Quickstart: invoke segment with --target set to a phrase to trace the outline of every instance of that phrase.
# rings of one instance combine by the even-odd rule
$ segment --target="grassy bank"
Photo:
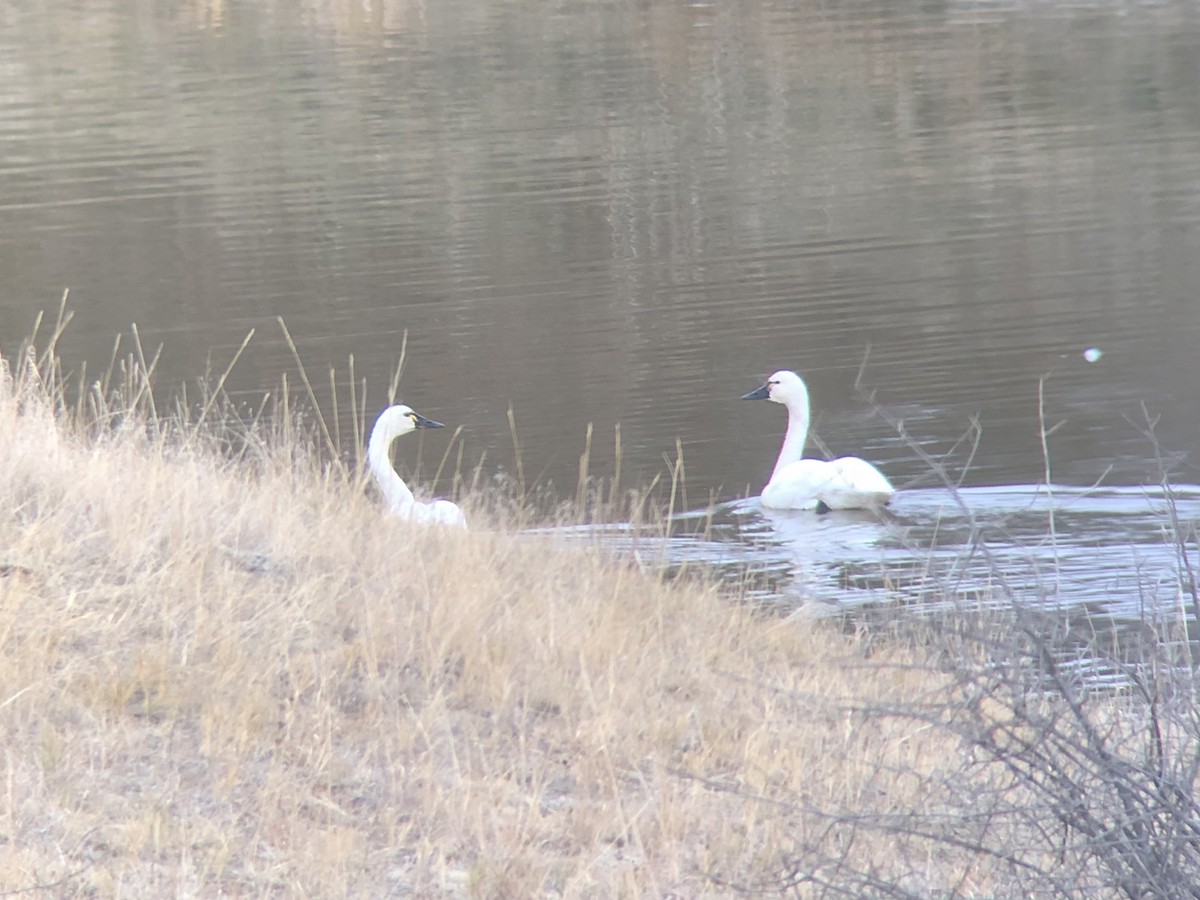
[[[0,889],[44,889],[61,896],[292,895],[666,896],[769,886],[798,847],[831,840],[804,807],[875,805],[884,778],[890,806],[916,803],[915,780],[898,776],[938,765],[918,728],[861,721],[845,705],[921,691],[922,676],[864,662],[860,648],[838,634],[759,619],[701,580],[669,582],[581,549],[511,532],[497,515],[475,507],[469,535],[413,527],[385,516],[370,491],[328,467],[294,427],[248,435],[154,418],[136,384],[108,400],[67,410],[53,379],[24,363],[0,390],[0,722],[5,790],[0,794]],[[946,877],[931,859],[929,878]]]
[[[832,628],[756,616],[728,586],[643,572],[589,550],[518,532],[507,515],[469,496],[470,534],[420,528],[386,517],[370,491],[327,459],[293,422],[249,431],[159,415],[137,376],[68,409],[52,364],[21,361],[0,385],[0,890],[52,896],[635,897],[767,895],[1016,896],[1032,883],[1053,885],[1064,864],[1055,843],[1008,809],[1044,809],[1027,783],[1007,779],[1001,756],[1037,730],[1029,710],[1059,709],[1043,690],[1008,696],[982,677],[996,668],[965,650],[950,669],[926,661],[945,648],[910,639],[868,642]],[[1089,856],[1072,871],[1101,893],[1118,890]],[[1124,701],[1105,700],[1098,713],[1118,737]],[[969,727],[995,741],[984,759]],[[975,816],[985,794],[992,817]]]

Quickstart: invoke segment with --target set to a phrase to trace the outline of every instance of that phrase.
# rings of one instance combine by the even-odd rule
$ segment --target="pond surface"
[[[1200,441],[1200,10],[1194,2],[1070,2],[645,3],[638,0],[244,3],[91,2],[62,6],[10,3],[0,8],[0,348],[8,354],[68,287],[75,320],[60,346],[69,366],[105,369],[116,337],[135,323],[144,346],[163,349],[158,375],[164,392],[224,368],[250,329],[256,333],[228,384],[248,405],[298,372],[277,320],[283,316],[324,407],[331,410],[328,370],[365,379],[369,415],[383,406],[403,347],[402,399],[457,428],[466,464],[517,471],[510,409],[525,481],[573,493],[588,424],[595,426],[590,472],[641,487],[662,476],[682,448],[691,507],[752,496],[768,476],[785,422],[782,408],[736,401],[775,368],[796,368],[810,381],[820,450],[871,458],[904,490],[889,526],[726,511],[721,543],[793,573],[778,583],[848,602],[873,595],[872,565],[926,544],[949,567],[970,543],[925,453],[1023,542],[1048,513],[1034,485],[1050,480],[1067,503],[1055,522],[1052,594],[1125,606],[1136,601],[1159,521],[1141,486],[1200,483],[1194,450]],[[427,483],[453,429],[400,448],[399,466]],[[351,426],[346,392],[339,403],[342,434]]]
[[[675,569],[702,566],[749,585],[749,595],[783,613],[819,617],[842,615],[867,607],[902,609],[921,617],[942,612],[1021,607],[1062,610],[1070,616],[1089,615],[1100,629],[1144,620],[1162,625],[1193,617],[1200,605],[1200,557],[1196,552],[1195,526],[1200,519],[1200,487],[1144,488],[1080,488],[1046,484],[969,488],[917,489],[901,492],[883,517],[863,511],[836,511],[824,514],[766,509],[754,498],[727,502],[709,510],[676,515],[668,535],[656,529],[604,524],[551,531],[569,540],[596,542],[645,567]]]

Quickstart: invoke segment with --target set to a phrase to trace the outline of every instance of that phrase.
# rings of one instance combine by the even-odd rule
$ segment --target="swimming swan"
[[[786,406],[789,414],[788,428],[771,478],[760,494],[763,506],[776,509],[819,509],[823,506],[829,509],[878,509],[888,503],[894,493],[894,488],[883,474],[870,463],[855,457],[845,457],[829,461],[802,458],[810,417],[809,395],[804,381],[794,371],[782,370],[771,375],[763,386],[745,395],[741,399],[768,399]]]
[[[369,440],[367,456],[369,468],[386,501],[390,512],[415,522],[438,524],[466,529],[467,523],[461,509],[451,501],[437,500],[427,503],[417,501],[412,492],[392,467],[389,450],[393,440],[418,428],[442,428],[443,424],[422,416],[403,404],[390,406],[381,413],[373,426]]]

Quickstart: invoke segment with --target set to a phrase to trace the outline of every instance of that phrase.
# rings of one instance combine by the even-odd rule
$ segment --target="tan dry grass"
[[[835,853],[846,836],[828,827],[827,811],[901,811],[930,801],[927,777],[957,763],[918,726],[859,717],[852,707],[908,699],[931,686],[933,677],[866,656],[854,640],[824,627],[761,619],[702,580],[672,582],[547,538],[514,534],[476,509],[469,535],[413,527],[385,516],[372,498],[320,466],[316,451],[266,442],[258,462],[232,462],[217,452],[211,430],[165,436],[136,410],[91,429],[54,409],[53,394],[25,376],[0,390],[0,889],[36,889],[53,896],[316,896],[643,897],[729,895],[741,887],[769,887],[805,848]],[[972,865],[930,852],[928,884],[950,884]],[[845,852],[887,867],[887,842],[862,840]]]

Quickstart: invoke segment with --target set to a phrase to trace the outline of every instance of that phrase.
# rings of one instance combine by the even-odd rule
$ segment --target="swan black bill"
[[[769,399],[769,383],[766,383],[759,388],[744,395],[739,399],[748,400],[758,400]]]
[[[414,426],[418,428],[440,428],[445,427],[443,423],[424,417],[419,414],[414,412],[413,417]]]

